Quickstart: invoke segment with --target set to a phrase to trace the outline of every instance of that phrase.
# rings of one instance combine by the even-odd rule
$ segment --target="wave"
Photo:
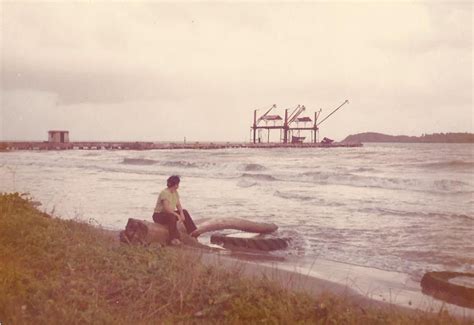
[[[462,214],[448,214],[432,213],[428,213],[427,216],[430,217],[436,217],[445,218],[458,219],[466,221],[474,221],[474,216],[470,216]]]
[[[142,175],[151,175],[149,176],[158,175],[168,175],[170,174],[166,171],[156,170],[151,171],[142,169],[132,169],[124,167],[123,168],[117,167],[108,167],[96,165],[92,165],[88,166],[76,166],[79,168],[83,168],[87,170],[89,172],[94,174],[105,172],[125,174]]]
[[[213,164],[208,163],[198,164],[198,163],[181,160],[174,160],[160,161],[151,159],[139,158],[124,158],[121,164],[132,165],[139,165],[146,166],[158,164],[158,165],[167,167],[188,168],[205,168]]]
[[[242,188],[248,188],[257,185],[257,182],[250,180],[246,179],[242,179],[237,183],[237,187],[238,186]]]
[[[302,195],[294,193],[288,193],[277,191],[275,191],[274,194],[275,196],[287,199],[294,199],[304,201],[309,201],[314,199],[314,197]]]
[[[255,174],[243,173],[240,177],[244,178],[248,178],[253,179],[267,181],[273,181],[277,180],[274,176],[266,174]]]
[[[440,180],[416,179],[389,177],[383,177],[359,175],[348,173],[314,171],[312,172],[306,172],[298,174],[296,178],[301,181],[310,182],[321,184],[330,184],[351,186],[360,187],[369,187],[400,190],[406,190],[430,192],[455,193],[464,193],[472,191],[472,185],[466,182],[455,180],[442,179]]]
[[[248,163],[250,164],[246,164],[243,168],[244,171],[261,171],[266,169],[267,168],[262,165],[253,163]]]
[[[359,167],[359,168],[352,170],[355,172],[363,172],[376,171],[376,169],[375,168],[365,167]]]
[[[472,161],[456,160],[452,160],[450,161],[443,161],[437,162],[425,163],[418,165],[419,167],[435,169],[468,169],[473,170],[474,168],[474,162]]]
[[[159,163],[158,161],[150,159],[140,158],[124,158],[122,162],[122,164],[135,165],[151,165]]]
[[[458,190],[463,187],[469,185],[469,184],[462,181],[450,180],[437,180],[433,183],[435,187],[435,188],[444,191],[450,191],[454,189]]]
[[[326,180],[331,176],[338,175],[337,173],[333,173],[318,171],[315,171],[311,172],[304,172],[297,175],[302,178],[306,178],[308,177],[314,180]]]
[[[338,202],[337,200],[330,201],[320,198],[316,196],[312,196],[296,193],[292,191],[293,192],[286,192],[278,191],[279,190],[275,191],[273,195],[284,199],[302,201],[307,202],[312,200],[312,204],[317,204],[318,206],[341,207],[346,205],[346,204],[342,202]]]
[[[433,218],[446,219],[455,219],[467,221],[474,221],[474,216],[465,215],[465,214],[441,213],[425,212],[425,213],[418,211],[405,211],[386,208],[376,207],[374,208],[367,208],[357,209],[357,211],[364,213],[374,213],[386,216],[414,217],[420,218],[425,218],[429,220]]]
[[[101,153],[93,152],[89,152],[83,155],[85,157],[96,157],[101,155]]]
[[[162,162],[161,165],[171,167],[176,167],[191,168],[195,168],[200,167],[199,165],[193,162],[181,161],[164,161],[166,162]]]

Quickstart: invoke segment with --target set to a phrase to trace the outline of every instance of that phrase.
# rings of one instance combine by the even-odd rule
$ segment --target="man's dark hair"
[[[174,175],[170,176],[167,180],[167,187],[171,187],[176,185],[180,183],[180,177],[176,175]]]

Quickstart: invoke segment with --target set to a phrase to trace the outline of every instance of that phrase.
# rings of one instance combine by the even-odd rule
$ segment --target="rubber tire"
[[[268,251],[284,249],[288,247],[289,238],[261,238],[257,237],[253,238],[245,238],[235,237],[227,235],[217,234],[213,234],[210,239],[211,243],[215,244],[224,245],[225,248],[243,248],[253,250]]]
[[[449,282],[449,280],[459,276],[468,277],[474,277],[474,273],[445,272],[426,272],[421,281],[422,291],[427,294],[434,296],[434,297],[445,301],[449,303],[455,304],[463,307],[474,308],[474,288],[467,287]]]

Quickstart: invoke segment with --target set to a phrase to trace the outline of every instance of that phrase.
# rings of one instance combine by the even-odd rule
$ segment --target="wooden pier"
[[[263,148],[267,149],[272,148],[326,148],[349,147],[361,147],[362,143],[339,143],[335,142],[330,144],[320,143],[300,143],[296,144],[292,143],[245,143],[227,142],[223,143],[219,142],[196,142],[192,143],[158,142],[75,142],[61,143],[25,141],[2,141],[0,144],[0,151],[31,150],[45,151],[48,150],[155,150],[178,149],[192,149],[205,150],[216,149],[239,148]]]

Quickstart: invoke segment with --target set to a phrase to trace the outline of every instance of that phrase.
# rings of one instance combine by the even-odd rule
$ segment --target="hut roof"
[[[270,121],[281,120],[283,119],[278,115],[268,115],[263,117],[262,116],[262,120]]]
[[[313,120],[309,117],[300,117],[295,120],[298,122],[310,122]]]

